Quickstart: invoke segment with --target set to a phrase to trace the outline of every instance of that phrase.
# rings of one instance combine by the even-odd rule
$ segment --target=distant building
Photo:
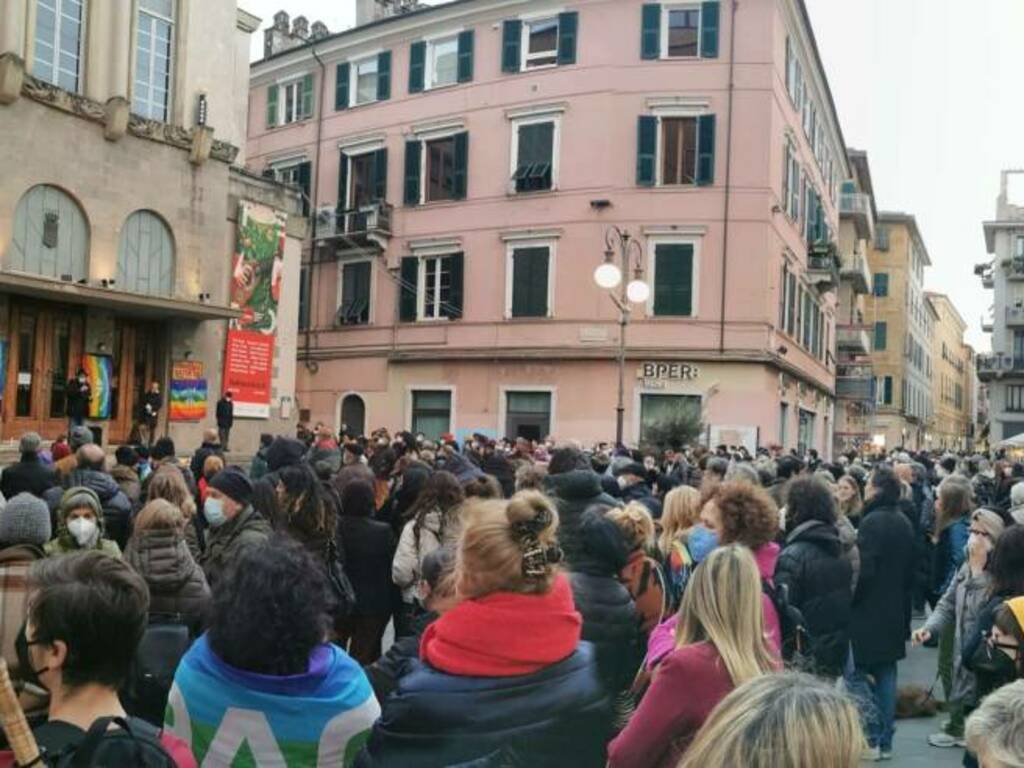
[[[932,305],[938,317],[930,339],[933,416],[924,446],[930,450],[966,450],[973,435],[974,416],[972,412],[973,400],[971,382],[974,376],[973,351],[964,341],[966,323],[948,296],[934,292],[926,292],[926,298]]]

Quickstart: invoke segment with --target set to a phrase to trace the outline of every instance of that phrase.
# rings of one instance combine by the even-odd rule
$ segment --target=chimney
[[[294,18],[292,22],[292,37],[301,40],[306,40],[309,36],[309,24],[308,20],[305,16],[299,15]]]
[[[384,18],[409,12],[424,7],[418,0],[357,0],[356,15],[356,26],[361,26]]]
[[[272,26],[266,29],[264,33],[264,57],[267,57],[291,47],[291,38],[289,32],[289,14],[282,10],[274,14]]]
[[[314,21],[311,27],[310,35],[312,40],[316,41],[322,39],[330,34],[329,30],[325,24],[321,21]]]

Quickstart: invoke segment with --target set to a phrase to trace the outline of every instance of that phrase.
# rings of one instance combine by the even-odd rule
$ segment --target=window
[[[1024,258],[1024,236],[1017,236],[1015,242],[1016,248],[1015,253],[1016,258]]]
[[[637,184],[641,186],[670,185],[712,185],[714,181],[716,116],[712,114],[696,116],[667,116],[641,115],[638,120]]]
[[[302,190],[302,199],[303,215],[308,217],[309,213],[311,182],[311,163],[307,161],[292,164],[273,167],[274,178],[279,181],[297,187]]]
[[[32,74],[36,77],[71,92],[78,92],[80,80],[82,29],[85,13],[83,8],[85,0],[37,0]]]
[[[1024,366],[1024,331],[1015,329],[1013,332],[1013,367],[1018,370]]]
[[[473,80],[475,36],[471,28],[455,34],[442,36],[429,41],[418,41],[410,44],[409,93],[418,93],[428,89],[446,86],[456,83],[469,82]]]
[[[38,185],[29,189],[20,199],[16,207],[10,243],[6,256],[6,267],[13,271],[34,274],[68,282],[85,280],[89,275],[90,226],[83,211],[75,200],[61,189],[50,185]]]
[[[788,308],[785,331],[791,336],[794,336],[796,327],[797,309],[797,279],[795,273],[790,272],[788,276],[787,296]]]
[[[691,242],[654,242],[653,247],[652,269],[653,295],[653,316],[694,316],[694,268],[695,244]]]
[[[881,321],[875,323],[874,334],[874,342],[873,347],[874,351],[885,351],[887,347],[887,323]]]
[[[441,435],[451,431],[452,392],[448,390],[414,390],[411,394],[412,404],[411,433],[416,434],[422,433],[428,440],[438,440]]]
[[[678,58],[714,58],[718,57],[720,4],[716,2],[691,2],[668,4],[645,3],[642,7],[641,26],[641,59]]]
[[[890,246],[890,234],[888,226],[881,224],[876,225],[875,246],[876,250],[883,251],[888,251]]]
[[[374,102],[378,97],[378,57],[374,56],[352,63],[353,90],[355,97],[355,104],[359,105]]]
[[[505,393],[506,401],[505,436],[512,438],[521,437],[539,442],[551,434],[552,392],[525,392],[511,391]]]
[[[780,415],[779,444],[785,449],[788,431],[789,409],[789,405],[785,402],[780,402]]]
[[[443,311],[451,299],[451,272],[450,263],[446,257],[433,257],[425,259],[421,262],[421,271],[424,278],[422,282],[423,288],[420,294],[420,310],[419,315],[421,319],[438,319],[446,316]]]
[[[133,110],[137,115],[167,123],[169,117],[174,41],[174,12],[175,0],[138,0],[138,11],[133,100]]]
[[[355,211],[385,198],[385,192],[381,185],[386,181],[386,159],[381,159],[386,150],[377,150],[351,155],[342,154],[342,166],[347,166],[342,176],[344,210]]]
[[[1024,386],[1017,385],[1007,386],[1006,410],[1016,412],[1024,412]]]
[[[423,320],[457,319],[462,317],[464,259],[462,252],[405,257],[401,260],[400,281],[400,320],[404,322]]]
[[[310,326],[310,287],[309,285],[310,273],[308,265],[303,264],[300,268],[299,289],[299,307],[298,328],[301,330],[307,330]]]
[[[409,206],[441,201],[465,199],[467,191],[468,167],[468,132],[462,132],[423,140],[413,140],[406,143],[404,203]]]
[[[522,22],[522,44],[525,54],[523,58],[523,69],[529,69],[539,67],[556,65],[558,56],[559,24],[558,17],[549,18]]]
[[[375,55],[350,62],[346,61],[337,64],[335,78],[335,110],[345,110],[351,105],[357,106],[391,99],[391,73],[392,55],[390,50],[384,50]],[[353,99],[350,94],[355,94]]]
[[[700,419],[702,403],[700,396],[683,395],[651,394],[644,393],[640,394],[640,421],[639,440],[642,445],[649,442],[662,442],[664,438],[678,432],[673,426],[681,421],[695,421]]]
[[[363,325],[370,323],[372,261],[359,261],[357,262],[339,262],[339,307],[336,318],[338,325]]]
[[[575,64],[578,32],[578,12],[563,12],[556,16],[524,20],[512,19],[504,21],[503,26],[501,50],[501,71],[507,73],[517,73],[531,69],[559,65]]]
[[[175,292],[175,249],[173,235],[164,220],[150,210],[140,210],[132,213],[126,220],[122,229],[119,243],[116,287],[121,290],[150,295],[172,297]]]
[[[512,182],[517,193],[551,190],[557,183],[557,149],[559,142],[559,120],[555,117],[513,122],[512,173]]]
[[[548,244],[539,245],[533,244],[509,248],[509,267],[510,283],[508,288],[509,294],[507,300],[507,316],[513,318],[550,316],[550,283],[552,246]]]
[[[666,30],[666,39],[667,45],[664,55],[668,57],[698,57],[699,51],[700,7],[681,7],[679,8],[669,8],[664,15]]]
[[[449,37],[429,42],[427,48],[427,88],[435,88],[453,84],[458,81],[458,63],[459,55],[458,36],[454,35]]]
[[[455,136],[449,136],[424,143],[426,159],[426,184],[424,200],[430,202],[455,199],[454,178]]]
[[[307,74],[297,79],[281,84],[273,84],[268,87],[267,104],[267,126],[272,127],[284,125],[311,118],[313,114],[313,74]]]
[[[873,276],[873,295],[876,297],[887,297],[889,294],[889,277],[888,273],[880,273],[876,272]]]
[[[792,141],[787,140],[785,148],[784,159],[782,204],[789,218],[793,221],[798,221],[800,213],[800,182],[801,174],[799,162]]]
[[[805,454],[809,449],[814,447],[814,431],[815,413],[799,408],[798,415],[798,441],[797,450],[800,455]]]
[[[697,120],[694,116],[686,118],[662,118],[661,123],[661,152],[662,156],[661,173],[661,184],[666,185],[696,185],[697,161]]]
[[[876,397],[876,403],[880,405],[892,405],[893,383],[893,376],[886,376],[876,379],[875,389]]]

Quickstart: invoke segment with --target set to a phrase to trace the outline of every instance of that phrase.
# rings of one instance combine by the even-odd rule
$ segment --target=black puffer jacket
[[[600,477],[590,470],[582,469],[548,476],[545,480],[545,487],[556,503],[559,515],[559,523],[558,538],[570,567],[576,562],[582,551],[579,532],[580,523],[583,513],[592,505],[619,506],[619,501],[603,492]]]
[[[179,614],[195,636],[200,635],[204,622],[204,617],[210,601],[210,591],[203,571],[193,558],[182,536],[175,531],[165,530],[146,530],[135,535],[130,541],[124,555],[125,559],[133,569],[143,577],[149,587],[150,595],[150,614]]]
[[[629,553],[619,528],[609,520],[592,511],[583,515],[579,531],[582,550],[569,575],[577,611],[583,616],[582,638],[595,646],[599,672],[607,693],[614,698],[631,684],[643,658],[639,618],[633,599],[628,590],[617,578],[617,574],[627,564]]]
[[[790,603],[802,612],[810,635],[811,651],[817,673],[836,677],[841,674],[847,658],[849,645],[849,627],[852,598],[851,590],[852,570],[850,562],[842,556],[842,545],[838,530],[833,526],[814,519],[801,524],[789,533],[775,568],[775,583],[777,587],[786,586]]]

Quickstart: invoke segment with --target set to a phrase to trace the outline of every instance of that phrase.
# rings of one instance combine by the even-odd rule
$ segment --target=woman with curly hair
[[[453,578],[460,602],[427,627],[420,643],[421,663],[400,679],[356,764],[360,768],[383,766],[422,768],[445,765],[527,765],[542,768],[567,765],[601,766],[609,724],[609,706],[597,670],[594,648],[580,641],[582,621],[575,608],[568,578],[558,568],[562,555],[557,543],[558,516],[553,504],[539,492],[523,492],[508,500],[472,501],[466,505],[464,527],[459,541]]]
[[[209,630],[192,645],[177,668],[169,699],[166,728],[188,743],[194,756],[206,764],[228,765],[234,762],[241,742],[245,742],[253,765],[350,765],[351,755],[381,712],[362,668],[336,645],[325,642],[329,625],[328,590],[323,573],[303,546],[286,537],[273,537],[263,543],[243,549],[219,581],[214,596]]]

